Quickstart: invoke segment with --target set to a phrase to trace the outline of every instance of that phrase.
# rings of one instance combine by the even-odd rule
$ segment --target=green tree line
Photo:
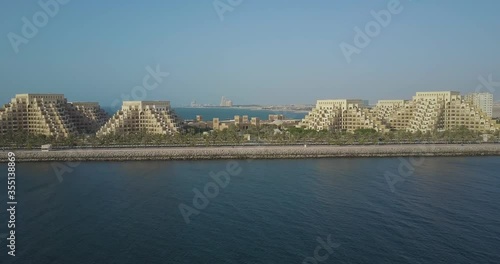
[[[189,126],[184,133],[169,135],[150,134],[145,132],[122,134],[115,134],[99,137],[92,135],[72,135],[68,137],[50,137],[42,135],[36,135],[21,131],[10,132],[0,137],[0,148],[22,148],[33,149],[45,144],[51,144],[55,147],[96,147],[119,146],[209,146],[255,144],[322,144],[341,145],[364,144],[394,144],[417,143],[477,143],[483,141],[483,133],[471,131],[464,127],[459,127],[446,131],[422,133],[420,132],[412,133],[405,131],[392,131],[385,133],[380,133],[372,129],[359,129],[353,132],[339,131],[318,131],[292,127],[284,129],[277,130],[275,126],[264,125],[259,128],[253,126],[246,130],[240,130],[233,126],[221,131],[210,131]],[[492,143],[500,140],[498,131],[489,138]],[[247,134],[251,136],[249,141],[243,136]]]

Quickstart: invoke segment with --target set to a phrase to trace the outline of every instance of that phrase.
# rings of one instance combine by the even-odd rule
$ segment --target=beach
[[[17,162],[75,161],[121,161],[144,160],[204,160],[227,159],[290,159],[313,158],[356,157],[398,157],[421,156],[500,156],[500,144],[404,144],[402,145],[374,145],[352,146],[336,146],[332,145],[326,146],[315,145],[287,146],[255,146],[213,147],[175,147],[153,148],[110,148],[53,150],[46,152],[39,150],[13,150]],[[7,162],[8,151],[0,151],[0,162]]]

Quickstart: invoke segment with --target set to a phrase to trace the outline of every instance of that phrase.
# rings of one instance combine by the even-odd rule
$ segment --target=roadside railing
[[[473,144],[500,144],[500,140],[486,142],[477,140],[475,141],[449,141],[445,140],[435,141],[392,141],[370,142],[361,142],[357,141],[349,142],[341,142],[319,141],[307,140],[300,142],[281,142],[275,141],[247,142],[235,143],[231,142],[191,143],[178,143],[156,144],[149,143],[147,144],[118,144],[114,143],[101,145],[85,145],[71,146],[56,144],[52,144],[52,150],[63,150],[72,149],[76,150],[81,149],[93,149],[116,148],[168,148],[191,147],[223,147],[268,146],[319,146],[323,145],[338,146],[358,146],[381,145],[431,144],[452,144],[456,145]],[[26,146],[18,146],[15,144],[12,145],[0,146],[0,150],[4,151],[11,150],[40,150],[39,146],[28,147]]]

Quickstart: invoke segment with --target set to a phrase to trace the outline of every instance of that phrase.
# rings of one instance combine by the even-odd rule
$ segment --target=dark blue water
[[[207,161],[83,163],[61,176],[61,183],[56,176],[52,163],[17,164],[18,172],[17,246],[16,257],[8,256],[4,238],[0,247],[0,263],[121,263],[302,263],[309,256],[308,263],[500,263],[500,157],[478,157],[474,158],[427,158],[414,167],[414,171],[403,170],[404,180],[395,184],[393,193],[383,174],[398,174],[398,167],[405,162],[396,158],[323,159],[301,160]],[[210,189],[212,195],[206,207],[193,205],[194,189],[202,191],[214,182],[209,172],[231,171],[229,183],[217,193]],[[200,212],[189,216],[189,224],[185,220],[179,210],[180,203]],[[6,165],[2,164],[0,169],[5,172],[0,179],[0,189],[6,195]],[[6,213],[2,208],[0,234],[6,232]],[[328,244],[328,235],[331,241],[330,251],[321,249],[319,239]],[[6,196],[1,194],[0,205],[5,208]],[[323,262],[313,258],[316,247],[318,255]]]

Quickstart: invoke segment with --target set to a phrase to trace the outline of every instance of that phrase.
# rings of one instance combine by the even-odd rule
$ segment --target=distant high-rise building
[[[228,99],[223,96],[222,96],[220,104],[221,107],[232,107],[232,105],[233,105],[231,100]]]
[[[202,107],[202,105],[195,100],[193,100],[190,105],[190,106],[195,108]]]
[[[472,103],[473,104],[477,107],[479,108],[490,117],[494,116],[493,115],[493,94],[489,93],[473,93],[465,95],[465,100]]]

